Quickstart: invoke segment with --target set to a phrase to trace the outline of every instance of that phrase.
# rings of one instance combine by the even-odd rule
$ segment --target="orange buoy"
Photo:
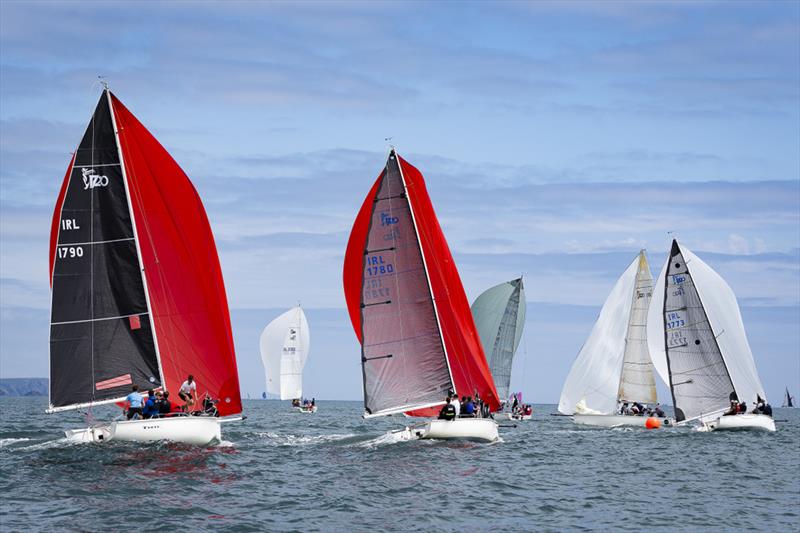
[[[645,423],[645,427],[648,429],[656,429],[660,428],[661,424],[659,419],[654,417],[648,417]]]

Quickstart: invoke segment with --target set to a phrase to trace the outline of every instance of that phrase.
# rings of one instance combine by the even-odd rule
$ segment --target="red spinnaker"
[[[58,195],[52,219],[49,252],[49,273],[51,289],[53,282],[53,272],[56,250],[56,246],[58,241],[59,227],[63,203],[69,183],[73,165],[75,158],[75,153],[69,164]]]
[[[242,409],[237,368],[225,287],[212,232],[201,200],[190,180],[165,149],[117,98],[111,94],[129,187],[133,213],[136,221],[166,387],[175,394],[188,374],[193,374],[198,385],[198,396],[207,391],[214,398],[219,399],[218,408],[221,416],[240,413]]]
[[[421,246],[425,257],[427,270],[437,307],[439,321],[456,390],[461,395],[472,395],[477,391],[493,412],[499,408],[499,400],[457,269],[448,245],[437,219],[420,171],[398,156],[407,189],[409,201],[413,209]],[[372,202],[380,182],[379,176],[366,198],[355,220],[346,251],[343,277],[345,296],[352,324],[361,343],[361,313],[360,308],[363,279],[363,257],[370,220]],[[438,411],[438,407],[413,411],[409,414],[416,416],[434,416]]]

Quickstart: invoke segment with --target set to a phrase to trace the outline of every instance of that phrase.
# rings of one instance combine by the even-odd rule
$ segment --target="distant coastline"
[[[48,378],[0,378],[0,397],[5,396],[47,396],[48,392],[49,382]]]

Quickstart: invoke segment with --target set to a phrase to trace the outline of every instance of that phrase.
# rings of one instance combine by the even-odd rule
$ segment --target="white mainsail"
[[[590,334],[573,364],[563,388],[559,404],[559,412],[566,414],[582,413],[615,414],[620,399],[650,403],[656,402],[655,384],[644,335],[644,323],[652,279],[643,249],[621,276],[611,291]]]
[[[671,377],[666,348],[665,321],[665,284],[672,257],[682,256],[684,264],[676,269],[680,272],[686,272],[689,276],[688,281],[671,279],[668,289],[689,282],[698,296],[700,307],[707,317],[707,322],[738,400],[753,405],[758,396],[766,398],[746,335],[737,300],[730,286],[710,267],[684,246],[673,240],[673,248],[656,282],[648,317],[648,346],[655,367],[660,376],[671,386],[676,407],[685,411],[686,418],[693,418],[708,413],[712,406],[719,410],[726,409],[730,402],[729,391],[723,391],[713,383],[709,372],[699,368],[686,368],[681,371],[681,376],[677,381],[675,374]],[[687,347],[695,351],[705,344],[699,339],[686,337],[687,346],[671,348],[676,359],[672,366],[684,362],[677,359],[691,356]],[[702,399],[695,394],[681,400],[681,387],[685,389],[690,386],[705,390]],[[690,334],[700,329],[696,326],[685,333]]]
[[[657,397],[654,369],[647,347],[647,333],[646,329],[648,308],[652,297],[653,281],[649,266],[644,251],[641,251],[638,258],[639,261],[628,324],[621,376],[618,394],[618,401],[649,403],[656,403]]]
[[[310,334],[306,317],[301,307],[297,306],[282,314],[267,325],[260,337],[260,350],[266,374],[267,393],[280,395],[281,400],[302,398],[302,373],[310,348]]]

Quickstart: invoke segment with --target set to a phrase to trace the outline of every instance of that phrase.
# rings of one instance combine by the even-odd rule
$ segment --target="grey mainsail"
[[[508,398],[513,360],[521,338],[525,322],[526,306],[522,277],[493,287],[484,292],[476,299],[471,308],[485,354],[500,398]]]
[[[677,241],[673,241],[664,286],[664,341],[677,421],[725,410],[729,405],[730,400],[736,398],[734,386],[694,281]]]

